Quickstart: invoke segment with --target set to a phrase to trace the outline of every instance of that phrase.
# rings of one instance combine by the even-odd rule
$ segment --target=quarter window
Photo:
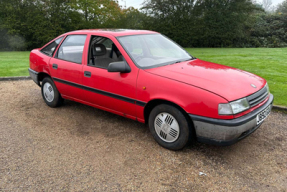
[[[47,55],[52,57],[54,52],[61,41],[62,41],[63,37],[61,37],[59,38],[48,45],[41,50],[41,52]]]
[[[67,37],[61,45],[58,51],[56,58],[81,64],[82,62],[82,56],[85,42],[86,38],[86,35],[71,35]]]

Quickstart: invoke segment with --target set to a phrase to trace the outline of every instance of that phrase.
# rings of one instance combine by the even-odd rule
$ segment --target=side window
[[[86,38],[86,35],[69,35],[71,36],[67,36],[67,37],[61,45],[57,53],[56,58],[72,62],[80,64],[82,63],[82,56],[85,42]]]
[[[107,49],[111,49],[112,47],[113,42],[109,39],[107,39],[102,43]]]
[[[121,61],[125,60],[124,59],[121,53],[114,43],[109,38],[97,36],[92,36],[90,42],[88,64],[90,66],[106,69],[107,69],[109,64],[113,62]]]
[[[59,38],[48,45],[41,50],[41,52],[47,55],[52,57],[54,52],[59,44],[63,38],[64,37],[61,37]]]

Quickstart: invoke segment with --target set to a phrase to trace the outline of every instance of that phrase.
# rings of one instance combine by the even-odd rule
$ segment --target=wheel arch
[[[193,139],[196,139],[196,134],[194,126],[192,119],[188,116],[188,114],[182,107],[175,103],[167,100],[161,99],[152,99],[154,100],[150,100],[145,106],[144,110],[144,114],[145,124],[148,124],[149,119],[149,115],[153,108],[161,104],[168,104],[173,106],[180,110],[184,115],[190,126],[189,127],[192,132],[191,136],[192,134]]]
[[[144,115],[145,123],[148,123],[149,115],[153,108],[157,106],[157,105],[164,104],[168,104],[173,106],[177,108],[185,115],[187,119],[191,121],[191,120],[188,115],[188,114],[182,107],[175,103],[167,100],[161,99],[154,99],[150,101],[145,105],[144,111]]]
[[[52,77],[48,74],[44,72],[40,72],[38,75],[38,80],[39,82],[44,81],[42,80],[46,77],[50,77],[50,78]]]

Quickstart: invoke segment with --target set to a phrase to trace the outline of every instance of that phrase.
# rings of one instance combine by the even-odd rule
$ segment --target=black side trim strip
[[[256,115],[269,105],[273,103],[273,98],[274,98],[272,94],[270,94],[269,100],[263,105],[260,107],[249,113],[248,114],[238,118],[230,120],[215,119],[206,117],[189,114],[192,120],[204,122],[217,125],[226,126],[239,126],[246,123],[256,117]]]
[[[143,107],[144,105],[145,107],[146,103],[141,101],[139,101],[126,97],[119,95],[104,91],[85,86],[71,82],[67,81],[57,78],[52,78],[56,81],[65,84],[75,87],[85,90],[89,91],[103,95],[117,99],[130,103],[132,103]]]
[[[139,106],[145,107],[144,106],[147,104],[145,102],[137,101],[136,100],[136,104]]]

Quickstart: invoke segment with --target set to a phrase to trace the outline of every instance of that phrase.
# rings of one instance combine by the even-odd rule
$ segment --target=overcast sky
[[[142,3],[145,1],[143,0],[118,0],[120,5],[125,6],[125,2],[126,2],[126,6],[128,7],[132,6],[136,8],[140,8]],[[285,0],[272,0],[273,4],[273,6],[277,6],[278,4],[283,2]],[[257,0],[258,3],[259,1],[259,3],[263,1],[261,0]]]
[[[278,4],[283,2],[285,0],[273,0],[272,3],[273,1],[273,5],[276,5],[274,6],[278,5]],[[259,2],[260,2],[260,1],[259,0]]]

